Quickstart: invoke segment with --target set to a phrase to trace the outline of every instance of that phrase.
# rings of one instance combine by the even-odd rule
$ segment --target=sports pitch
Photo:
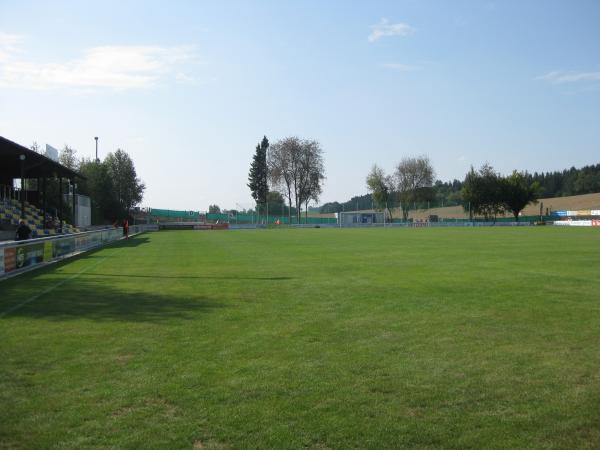
[[[526,228],[478,229],[324,229],[149,233],[0,283],[0,448],[138,448],[201,449],[274,448],[278,449],[489,448],[600,448],[600,233],[595,229]]]

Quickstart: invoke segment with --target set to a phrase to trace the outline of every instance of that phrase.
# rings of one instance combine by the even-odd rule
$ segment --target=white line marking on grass
[[[67,278],[46,289],[39,293],[16,305],[1,313],[0,314],[0,319],[11,313],[30,303],[51,292],[70,281],[78,277],[82,274],[96,267],[107,259],[106,256],[87,267],[84,268],[78,272]],[[123,249],[121,248],[114,253],[117,253]]]

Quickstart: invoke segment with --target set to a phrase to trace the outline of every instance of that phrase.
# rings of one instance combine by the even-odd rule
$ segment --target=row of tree
[[[466,178],[473,179],[472,170],[467,175],[464,180],[454,180],[447,182],[436,180],[431,187],[423,187],[416,191],[412,203],[408,200],[403,202],[398,192],[398,183],[394,178],[394,173],[387,177],[379,167],[375,166],[370,173],[366,184],[370,192],[364,195],[356,196],[345,202],[331,202],[323,204],[318,211],[322,213],[329,213],[354,210],[362,210],[377,207],[383,209],[389,209],[402,207],[418,209],[430,207],[464,206],[467,211],[469,206],[468,192],[469,188],[465,189]],[[579,169],[573,168],[559,172],[538,173],[518,172],[518,182],[515,173],[503,178],[487,164],[475,173],[495,172],[497,181],[506,182],[509,178],[513,182],[529,188],[535,185],[538,198],[556,197],[600,192],[600,164],[596,165],[585,166]],[[386,193],[384,187],[392,193],[388,195],[387,205],[375,200],[375,191],[369,187],[369,183],[380,192]],[[503,204],[502,211],[514,213],[510,205]],[[472,211],[478,214],[485,215],[485,210],[490,208],[485,208],[480,212]],[[496,208],[496,215],[500,213],[500,209]],[[493,218],[495,214],[490,214],[488,218]],[[503,202],[496,202],[497,206]]]
[[[531,182],[525,173],[515,171],[505,178],[495,171],[489,164],[485,164],[477,171],[473,168],[468,172],[464,181],[461,185],[460,197],[465,210],[469,212],[471,220],[474,214],[484,216],[486,220],[496,219],[497,215],[508,212],[512,213],[517,221],[520,213],[528,204],[537,202],[541,191],[538,181]],[[427,156],[404,158],[396,167],[393,175],[386,175],[382,169],[374,165],[366,179],[367,187],[371,193],[374,204],[377,208],[387,210],[391,219],[390,201],[395,198],[399,200],[403,216],[403,220],[407,220],[409,211],[412,205],[418,201],[429,201],[435,197],[434,172],[432,165]]]
[[[307,212],[310,201],[317,202],[322,191],[322,185],[325,175],[323,151],[319,142],[315,140],[303,139],[296,137],[289,137],[279,140],[271,146],[265,135],[256,148],[250,168],[248,180],[248,186],[257,205],[258,213],[266,213],[267,208],[274,203],[278,203],[284,198],[288,200],[287,212],[290,222],[293,211],[297,216],[297,220],[300,221],[302,206]]]
[[[566,170],[560,171],[541,173],[534,172],[533,174],[525,173],[530,182],[537,182],[540,186],[542,197],[557,197],[593,193],[600,192],[600,164],[590,165],[578,169],[574,167]]]
[[[453,187],[460,186],[460,198],[464,207],[470,214],[470,219],[475,214],[483,216],[487,219],[495,219],[498,215],[510,211],[518,221],[519,214],[529,203],[536,202],[539,197],[541,190],[538,182],[531,182],[525,173],[514,171],[510,176],[504,177],[495,171],[489,164],[485,164],[478,172],[472,167],[463,183],[455,183]],[[393,199],[398,199],[401,207],[403,219],[407,220],[410,207],[418,201],[429,201],[435,198],[434,170],[428,156],[404,158],[396,167],[393,175],[386,175],[382,169],[375,164],[366,178],[367,187],[371,194],[375,206],[380,209],[385,209],[392,219],[390,204]],[[446,187],[442,184],[437,186]]]
[[[127,217],[132,209],[141,202],[146,185],[139,179],[132,159],[124,150],[118,149],[113,153],[108,153],[103,161],[85,158],[77,159],[75,148],[65,145],[59,155],[59,162],[64,166],[81,174],[84,178],[77,181],[77,192],[90,197],[92,205],[92,222],[96,224],[110,222]],[[31,148],[37,151],[39,148],[35,142]],[[50,182],[48,186],[53,186]]]
[[[416,202],[431,198],[433,192],[432,187],[435,175],[431,162],[427,156],[403,158],[391,175],[387,175],[380,167],[374,165],[366,179],[367,187],[372,196],[374,205],[378,208],[387,210],[390,218],[392,218],[391,207],[392,200],[398,199],[402,210],[403,220],[407,220],[410,206]]]
[[[535,172],[531,173],[526,171],[522,173],[529,184],[538,183],[540,191],[540,197],[545,198],[579,195],[600,192],[600,164],[589,165],[578,168],[573,167],[561,171],[547,172]],[[463,181],[455,179],[449,182],[436,181],[434,185],[435,191],[435,199],[437,204],[455,205],[462,203],[462,199],[461,194],[463,186]]]
[[[470,219],[475,214],[482,216],[487,220],[496,219],[497,215],[511,212],[518,222],[520,212],[531,203],[537,203],[541,190],[538,182],[531,183],[525,173],[514,171],[511,175],[504,177],[497,172],[489,164],[485,164],[477,171],[473,168],[467,173],[462,190],[463,206],[470,214]]]

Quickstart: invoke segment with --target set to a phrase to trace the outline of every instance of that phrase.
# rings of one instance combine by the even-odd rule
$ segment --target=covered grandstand
[[[20,220],[24,220],[32,230],[34,237],[62,233],[68,233],[77,231],[71,224],[75,223],[76,199],[76,180],[83,178],[80,174],[47,157],[5,138],[0,135],[0,224],[7,237],[14,229]],[[49,181],[59,179],[57,195],[51,199],[48,188]],[[71,208],[65,203],[65,194],[69,194],[73,204]],[[52,215],[49,214],[49,203],[56,204]],[[68,190],[63,191],[64,180],[68,181]],[[69,209],[71,217],[67,217]],[[53,220],[47,220],[52,216]],[[20,180],[19,184],[14,182]]]

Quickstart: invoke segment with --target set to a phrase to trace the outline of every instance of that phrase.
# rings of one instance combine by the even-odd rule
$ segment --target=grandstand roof
[[[26,178],[33,178],[53,176],[55,174],[64,178],[85,178],[77,172],[70,169],[47,157],[7,139],[0,135],[0,175],[16,178],[21,178],[21,164],[20,155],[25,155],[25,166],[24,164]]]

